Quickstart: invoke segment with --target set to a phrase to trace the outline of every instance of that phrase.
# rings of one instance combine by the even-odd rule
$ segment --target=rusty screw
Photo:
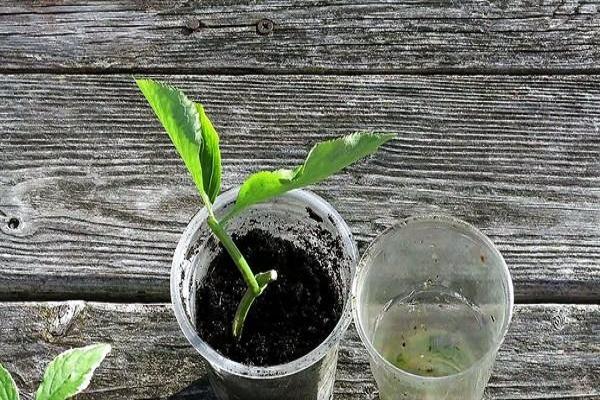
[[[273,32],[274,27],[274,23],[272,20],[268,19],[262,19],[256,23],[256,30],[259,35],[268,35]]]

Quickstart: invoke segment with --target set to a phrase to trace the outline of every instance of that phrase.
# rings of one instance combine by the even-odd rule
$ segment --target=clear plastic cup
[[[506,334],[512,314],[513,290],[510,274],[503,258],[489,238],[468,223],[447,216],[426,216],[406,219],[385,232],[374,241],[359,262],[352,289],[353,312],[358,332],[369,353],[371,367],[382,400],[431,399],[464,400],[481,399],[498,350]]]
[[[279,399],[302,400],[326,400],[332,397],[340,341],[351,320],[350,288],[359,254],[348,226],[332,206],[315,194],[304,190],[295,190],[271,200],[254,206],[233,218],[227,223],[227,231],[242,234],[254,228],[268,231],[274,236],[293,241],[301,234],[303,238],[298,245],[303,247],[307,242],[319,244],[323,230],[313,228],[319,226],[341,240],[340,267],[336,279],[341,288],[344,306],[341,318],[329,336],[311,352],[300,358],[285,364],[265,367],[245,365],[226,358],[204,341],[197,333],[195,327],[196,316],[203,311],[196,307],[195,298],[196,289],[205,277],[209,266],[216,253],[215,239],[206,223],[207,214],[205,209],[200,210],[187,226],[175,251],[171,274],[171,297],[176,317],[185,336],[192,345],[208,363],[210,383],[217,397],[224,400],[272,400]],[[213,207],[217,218],[221,218],[233,207],[239,188],[224,193],[218,197]]]

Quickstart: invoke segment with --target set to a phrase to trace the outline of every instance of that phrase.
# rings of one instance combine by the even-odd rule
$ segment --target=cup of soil
[[[230,257],[211,232],[206,222],[206,209],[200,210],[188,225],[175,251],[171,279],[171,295],[176,317],[187,339],[208,363],[210,381],[217,398],[226,400],[313,399],[323,400],[332,398],[339,343],[351,320],[350,289],[358,254],[355,242],[347,225],[331,205],[318,196],[306,190],[295,190],[251,207],[229,221],[227,227],[244,256],[258,273],[276,268],[279,276],[256,301],[246,321],[241,339],[237,340],[232,336],[231,325],[237,306],[247,287]],[[220,194],[212,208],[218,219],[234,206],[239,188]]]

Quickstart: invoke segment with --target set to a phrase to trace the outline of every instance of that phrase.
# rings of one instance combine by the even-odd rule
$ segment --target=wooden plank
[[[33,392],[49,359],[67,348],[97,342],[110,342],[114,350],[98,371],[89,391],[80,399],[213,399],[205,375],[205,367],[201,359],[182,336],[169,305],[163,304],[145,304],[86,303],[74,301],[58,303],[0,303],[0,359],[13,374],[18,385],[27,393]],[[598,338],[600,331],[600,305],[518,305],[508,336],[500,351],[487,392],[489,399],[560,399],[600,398],[600,345]],[[343,400],[376,399],[376,387],[369,370],[367,354],[352,327],[342,344],[335,398]]]
[[[337,208],[350,225],[362,251],[373,237],[402,217],[432,212],[447,213],[470,221],[491,236],[505,256],[512,273],[518,301],[569,301],[598,302],[600,291],[600,78],[593,76],[536,77],[460,76],[248,76],[173,76],[168,79],[203,100],[222,137],[225,189],[240,183],[248,173],[261,169],[298,165],[313,142],[361,129],[398,132],[399,136],[369,161],[358,164],[314,188]],[[58,76],[41,74],[0,76],[0,209],[6,216],[0,227],[0,299],[121,299],[168,300],[168,275],[172,253],[182,230],[201,204],[176,153],[129,76]],[[10,217],[18,218],[19,226],[11,230]]]
[[[362,72],[384,71],[407,72],[489,71],[500,72],[598,70],[600,59],[600,8],[597,0],[576,0],[473,2],[423,0],[406,2],[344,0],[335,2],[275,0],[234,2],[219,0],[196,2],[147,0],[89,1],[84,5],[74,0],[65,1],[5,0],[0,8],[0,51],[3,71],[41,70],[132,71],[212,71],[235,70],[315,72],[331,71]]]

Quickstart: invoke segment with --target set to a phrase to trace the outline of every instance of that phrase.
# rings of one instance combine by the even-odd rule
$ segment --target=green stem
[[[224,223],[219,223],[213,212],[211,202],[202,191],[200,194],[205,205],[208,213],[207,223],[213,232],[225,248],[236,265],[248,287],[236,311],[233,323],[233,334],[235,338],[240,339],[245,320],[254,301],[263,291],[269,283],[277,279],[277,272],[273,270],[254,275],[250,267],[238,248],[224,228]]]
[[[258,295],[256,295],[248,288],[245,293],[237,308],[233,323],[233,336],[239,340],[241,337],[242,330],[250,308]],[[261,293],[267,286],[271,282],[277,279],[277,273],[274,269],[270,271],[259,273],[255,277],[261,289]]]
[[[208,225],[223,245],[240,271],[245,282],[254,295],[257,296],[261,293],[261,289],[250,267],[238,248],[229,235],[223,228],[212,214],[212,210],[210,210],[208,219],[207,220]]]

